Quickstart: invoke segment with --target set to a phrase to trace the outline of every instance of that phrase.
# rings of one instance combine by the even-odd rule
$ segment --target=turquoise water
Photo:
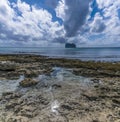
[[[62,58],[60,57],[69,58],[85,60],[89,60],[102,61],[120,61],[120,47],[104,47],[94,48],[96,47],[88,48],[77,48],[69,49],[63,48],[43,47],[21,47],[23,48],[19,47],[0,47],[0,54],[29,54],[43,55],[51,57],[55,57]]]

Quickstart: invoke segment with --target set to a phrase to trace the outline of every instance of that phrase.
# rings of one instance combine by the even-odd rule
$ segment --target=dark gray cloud
[[[95,27],[93,31],[94,32],[99,33],[104,31],[106,27],[104,23],[100,22],[102,23],[99,23],[98,28]]]
[[[11,40],[22,41],[27,41],[31,38],[30,37],[29,35],[19,34],[14,34],[14,30],[7,27],[5,24],[1,23],[0,24],[0,34],[5,35],[4,37],[0,35],[0,39],[6,40],[13,39]],[[7,29],[6,30],[6,28],[7,28]]]
[[[98,15],[98,17],[96,17],[94,21],[92,26],[94,27],[91,28],[92,32],[99,33],[103,32],[106,28],[106,26],[104,22],[102,21],[102,17],[101,19]]]
[[[0,14],[4,15],[8,13],[5,12],[7,11],[5,7],[3,6],[1,7],[0,8]]]
[[[66,36],[69,37],[75,36],[77,32],[80,28],[81,26],[82,28],[82,24],[83,26],[86,20],[86,18],[89,12],[89,4],[91,0],[84,0],[86,1],[80,0],[65,0],[65,1],[67,8],[65,11],[66,15],[65,22],[64,20],[64,25],[66,32]]]
[[[51,42],[58,42],[62,44],[63,42],[63,44],[66,43],[66,39],[63,37],[59,37],[57,38],[53,38],[55,39]]]
[[[58,6],[58,1],[60,0],[46,0],[45,2],[48,7],[52,8],[56,8],[57,4]]]

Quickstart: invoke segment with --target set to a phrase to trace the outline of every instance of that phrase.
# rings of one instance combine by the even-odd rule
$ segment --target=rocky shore
[[[76,60],[51,58],[43,56],[31,55],[0,55],[0,122],[120,122],[120,62],[106,62],[84,61]]]

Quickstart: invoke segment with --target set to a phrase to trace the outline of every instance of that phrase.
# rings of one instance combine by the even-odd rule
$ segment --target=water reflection
[[[20,78],[16,80],[0,80],[0,94],[1,96],[3,92],[11,92],[16,90],[18,85],[20,84],[18,83],[24,79],[24,76],[20,76]]]
[[[103,47],[95,48],[96,47],[90,48],[70,48],[72,49],[63,48],[55,47],[57,48],[45,47],[24,47],[20,48],[22,47],[12,48],[14,47],[10,48],[6,48],[2,47],[1,49],[0,47],[0,53],[11,54],[16,53],[20,53],[24,54],[22,53],[44,55],[52,57],[59,57],[72,58],[84,60],[94,60],[115,61],[120,61],[120,48],[118,47],[106,47],[108,48]]]

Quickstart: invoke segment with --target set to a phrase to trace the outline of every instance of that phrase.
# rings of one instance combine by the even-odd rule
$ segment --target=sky
[[[120,46],[120,0],[0,0],[0,46],[13,46],[17,47],[22,46],[46,46],[50,47],[63,46],[68,42],[71,43],[75,43],[78,47],[99,46],[116,46],[116,47]]]

